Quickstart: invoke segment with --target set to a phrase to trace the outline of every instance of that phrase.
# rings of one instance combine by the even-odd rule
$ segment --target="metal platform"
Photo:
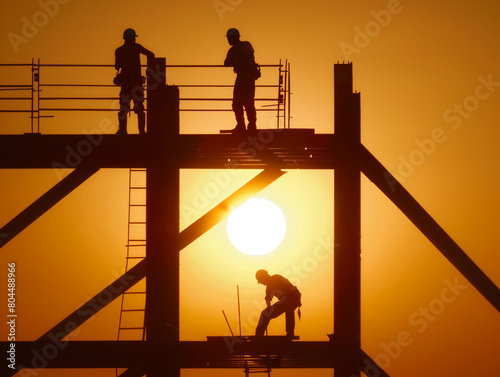
[[[156,358],[175,358],[181,368],[244,368],[245,362],[252,367],[293,368],[333,368],[338,361],[346,356],[346,352],[342,351],[333,342],[325,341],[285,341],[273,339],[269,342],[259,342],[243,341],[238,337],[218,337],[220,341],[180,341],[175,349],[165,345],[151,346],[148,342],[138,341],[70,341],[48,342],[16,342],[16,360],[19,365],[44,368],[130,368],[142,365],[150,359]],[[51,358],[42,356],[54,352],[57,347],[57,357]],[[39,359],[34,360],[34,355],[42,355]],[[0,342],[1,346],[7,346],[7,342]]]
[[[335,136],[331,134],[315,134],[313,129],[261,129],[254,135],[183,134],[170,137],[161,142],[162,153],[167,149],[169,157],[174,157],[180,168],[218,169],[227,168],[261,169],[271,167],[282,169],[333,169],[335,161]],[[101,168],[137,168],[146,167],[147,163],[158,151],[159,146],[157,140],[147,135],[128,135],[124,136],[96,134],[78,135],[46,135],[29,134],[25,135],[0,135],[0,169],[13,169],[32,168],[53,169],[74,168],[84,164],[92,164]]]

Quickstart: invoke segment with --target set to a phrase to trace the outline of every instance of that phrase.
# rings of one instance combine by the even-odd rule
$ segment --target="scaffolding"
[[[0,113],[8,113],[29,114],[30,124],[30,134],[40,134],[42,130],[41,118],[55,118],[57,113],[66,112],[86,113],[107,112],[119,112],[118,95],[109,95],[110,91],[117,92],[117,86],[110,83],[84,83],[71,78],[79,76],[80,72],[99,72],[103,79],[107,78],[110,82],[114,74],[114,66],[107,64],[42,64],[39,59],[32,59],[32,63],[20,64],[0,64],[0,70],[20,68],[27,77],[26,68],[30,70],[30,83],[16,84],[6,84],[0,83],[0,91],[10,95],[0,95],[0,104],[7,103],[13,106],[3,105],[0,109]],[[257,112],[275,112],[277,130],[290,128],[292,118],[290,105],[291,101],[290,80],[290,62],[280,60],[277,64],[264,64],[259,66],[267,72],[256,83],[256,89],[265,91],[265,96],[256,96],[255,101],[261,105],[256,107]],[[233,100],[231,96],[217,95],[223,89],[223,94],[233,87],[232,83],[223,84],[203,83],[187,83],[174,85],[182,89],[209,90],[212,94],[205,96],[188,96],[180,98],[181,103],[180,112],[233,112],[230,106],[213,106],[214,103],[227,103]],[[161,69],[168,70],[173,77],[176,71],[198,72],[202,70],[228,70],[224,65],[166,65]],[[91,94],[86,96],[70,94],[74,91],[90,90]],[[88,107],[88,103],[102,104],[111,101],[111,105],[106,107],[102,105]],[[29,96],[12,95],[16,91],[30,92]],[[179,74],[181,80],[187,80],[183,75]],[[278,70],[273,74],[270,70]],[[73,106],[65,106],[68,102]],[[16,72],[16,77],[21,75]],[[148,67],[143,65],[143,69]]]

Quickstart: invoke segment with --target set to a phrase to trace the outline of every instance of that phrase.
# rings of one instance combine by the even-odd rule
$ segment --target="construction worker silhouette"
[[[265,297],[267,308],[262,311],[256,330],[256,336],[263,336],[271,319],[276,318],[285,312],[286,326],[286,331],[287,337],[293,337],[295,325],[295,309],[299,308],[298,313],[300,320],[301,294],[297,287],[291,284],[289,280],[278,274],[272,276],[265,270],[258,270],[255,275],[258,283],[266,285],[266,293]],[[279,300],[271,306],[271,302],[275,295]]]
[[[256,132],[256,112],[254,103],[255,91],[255,81],[260,75],[260,70],[258,66],[255,62],[254,54],[254,50],[251,44],[246,41],[240,41],[240,34],[238,30],[234,28],[230,28],[226,35],[228,42],[232,47],[230,47],[223,65],[227,67],[233,67],[234,71],[237,75],[234,86],[232,107],[235,114],[237,125],[232,131],[233,134],[245,132],[246,131],[244,115],[244,108],[248,119],[248,132]]]
[[[154,53],[148,50],[136,42],[137,35],[134,29],[128,28],[123,33],[124,44],[115,50],[115,68],[118,72],[114,80],[115,84],[121,86],[120,96],[119,127],[117,134],[127,134],[127,115],[130,110],[130,101],[133,101],[134,105],[133,110],[138,116],[138,126],[140,135],[145,133],[144,91],[143,85],[145,80],[141,73],[141,65],[140,54],[146,55],[149,58],[154,58]]]

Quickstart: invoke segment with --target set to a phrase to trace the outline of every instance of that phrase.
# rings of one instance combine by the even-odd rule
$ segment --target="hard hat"
[[[226,37],[233,36],[235,36],[240,37],[240,33],[239,33],[238,29],[234,28],[230,28],[230,30],[229,28],[226,34]]]
[[[258,282],[259,283],[268,276],[269,276],[269,273],[265,270],[261,269],[257,271],[255,276]]]
[[[123,39],[133,38],[138,37],[138,36],[135,31],[135,30],[131,28],[128,28],[124,31],[123,35]]]

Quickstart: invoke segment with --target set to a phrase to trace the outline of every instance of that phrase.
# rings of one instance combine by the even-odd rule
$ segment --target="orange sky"
[[[107,3],[100,1],[31,1],[1,2],[1,63],[29,63],[34,56],[44,63],[113,64],[114,49],[122,43],[121,34],[126,27],[134,27],[139,35],[138,42],[173,64],[222,64],[228,47],[224,34],[228,27],[239,27],[243,39],[253,43],[257,62],[270,65],[287,58],[292,64],[292,127],[315,128],[317,133],[333,133],[333,64],[338,61],[353,61],[354,89],[361,92],[362,142],[396,177],[494,282],[500,286],[498,225],[500,169],[498,114],[500,107],[499,3],[491,2],[405,0],[341,2],[323,0],[309,3],[254,0],[184,0]],[[500,316],[388,200],[364,177],[362,183],[362,341],[364,349],[394,376],[454,376],[489,375],[498,369],[496,360],[500,347]],[[296,328],[302,340],[324,340],[333,329],[332,292],[333,172],[290,171],[259,195],[278,203],[286,216],[289,230],[281,247],[265,257],[248,257],[231,248],[222,223],[181,252],[181,338],[201,340],[208,335],[223,335],[228,331],[220,310],[225,309],[234,330],[236,326],[236,284],[240,286],[243,319],[251,333],[263,298],[263,287],[255,285],[254,270],[263,267],[294,279],[303,293],[303,318]],[[0,267],[14,260],[18,266],[19,340],[34,340],[123,272],[125,256],[128,172],[116,170],[100,171],[0,251]],[[189,224],[257,173],[252,171],[182,171],[181,227]],[[58,181],[62,172],[50,170],[30,171],[0,171],[0,227]],[[85,133],[96,129],[111,134],[117,119],[113,113],[82,114],[58,112],[53,119],[43,119],[41,133]],[[217,133],[220,128],[233,128],[233,116],[229,113],[181,114],[181,133]],[[118,300],[89,322],[72,339],[116,339]],[[167,84],[214,83],[231,84],[235,78],[231,70],[222,68],[196,71],[168,69]],[[46,70],[44,81],[110,83],[115,70],[105,68],[89,71]],[[0,114],[0,134],[29,132],[28,116]],[[0,66],[0,84],[28,83],[29,69],[8,71]],[[273,127],[274,117],[268,113],[259,115],[258,128]],[[275,83],[275,72],[266,70],[259,83]],[[269,329],[274,335],[283,332],[285,326],[280,318]],[[214,182],[220,190],[212,195],[199,195]],[[210,376],[207,371],[183,371],[183,376]],[[42,371],[39,376],[63,376],[63,371]],[[207,94],[184,89],[181,97]],[[100,91],[105,96],[117,96],[117,88]],[[217,375],[237,376],[241,370],[232,370]],[[316,376],[331,376],[331,371],[314,371]],[[5,284],[0,284],[0,297],[6,297]],[[214,95],[230,96],[230,88]],[[277,369],[275,376],[291,375]],[[26,20],[40,25],[30,29]],[[111,109],[113,101],[99,105]],[[0,335],[8,331],[2,322]],[[229,108],[229,102],[214,105]],[[257,95],[270,95],[261,89]],[[102,371],[104,377],[115,373]]]

